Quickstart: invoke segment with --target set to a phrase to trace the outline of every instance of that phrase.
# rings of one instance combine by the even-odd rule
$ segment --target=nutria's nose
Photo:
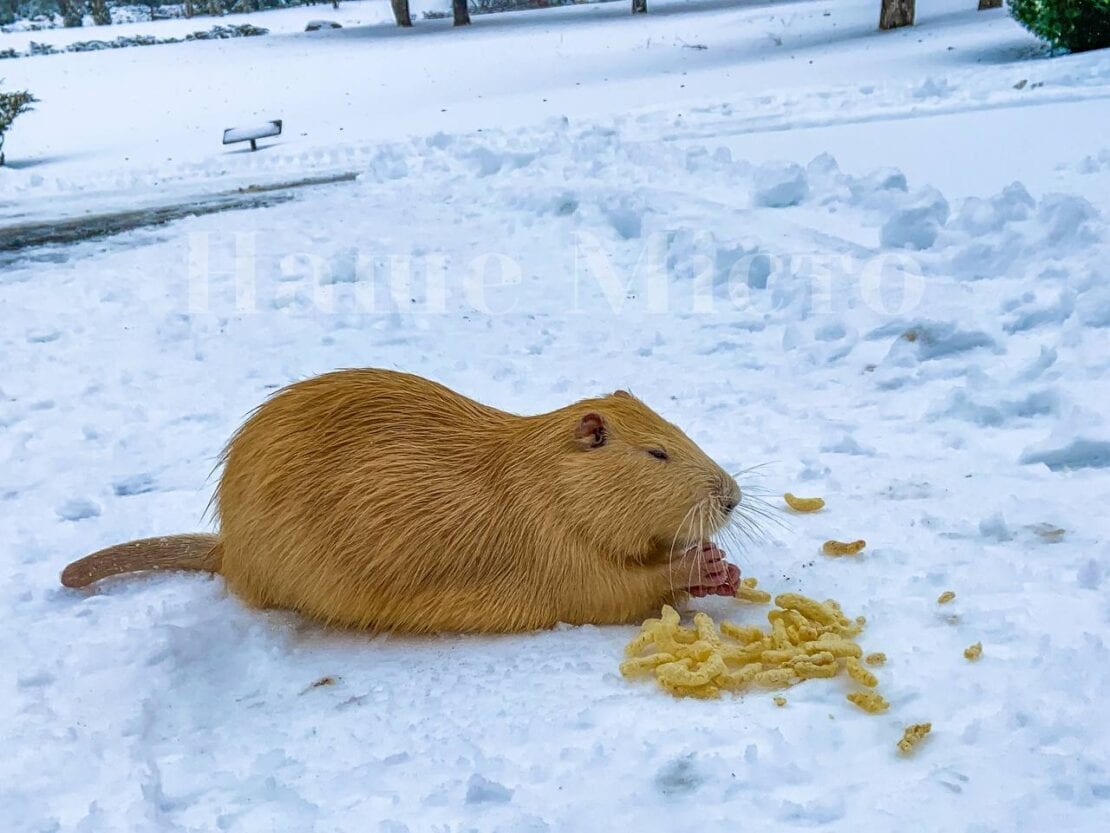
[[[721,509],[726,516],[731,514],[739,504],[741,497],[741,492],[738,486],[733,482],[726,482],[722,484],[718,493],[720,502]]]

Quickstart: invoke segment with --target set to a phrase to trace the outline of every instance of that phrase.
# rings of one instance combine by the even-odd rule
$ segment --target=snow
[[[44,100],[8,137],[0,194],[3,225],[186,202],[242,188],[352,171],[355,180],[286,190],[273,205],[182,218],[118,235],[0,253],[0,525],[0,606],[9,625],[0,637],[0,807],[11,831],[258,830],[396,831],[829,830],[1103,831],[1110,809],[1110,606],[1108,326],[1110,57],[1048,55],[1003,14],[953,2],[927,3],[914,30],[874,33],[875,2],[660,3],[633,19],[623,3],[477,17],[469,32],[423,20],[410,32],[358,24],[387,4],[342,3],[338,30],[301,33],[312,7],[235,18],[272,29],[264,37],[7,60],[0,70]],[[597,392],[628,387],[678,424],[728,469],[753,493],[823,495],[829,506],[816,516],[783,514],[755,541],[723,540],[733,559],[766,588],[834,598],[869,621],[860,642],[890,657],[878,675],[891,712],[874,718],[846,703],[841,681],[812,681],[787,691],[783,709],[759,691],[714,702],[680,701],[616,673],[631,627],[582,627],[503,637],[376,637],[326,630],[285,612],[245,609],[217,579],[196,575],[131,576],[86,593],[63,590],[56,575],[68,560],[118,540],[203,529],[217,454],[246,413],[279,386],[329,369],[366,365],[406,369],[511,411],[540,412]],[[285,117],[285,134],[253,155],[219,146],[223,128]],[[765,610],[711,598],[691,607],[750,624]],[[927,720],[934,731],[911,758],[894,751],[904,725]],[[868,539],[859,558],[824,558],[822,540]],[[127,25],[139,33],[176,34],[182,21]],[[969,664],[962,649],[978,641],[984,657]]]

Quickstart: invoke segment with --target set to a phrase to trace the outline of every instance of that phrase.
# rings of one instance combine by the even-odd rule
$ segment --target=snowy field
[[[1104,832],[1110,813],[1110,384],[1110,55],[1049,56],[1001,11],[977,13],[972,2],[926,2],[915,29],[875,33],[878,2],[659,3],[635,19],[623,3],[479,17],[466,32],[423,20],[409,33],[386,26],[388,4],[365,2],[235,17],[273,30],[265,37],[3,61],[6,87],[30,87],[43,102],[8,137],[9,168],[0,168],[0,226],[187,201],[239,188],[352,172],[353,181],[284,191],[272,206],[198,216],[84,242],[0,252],[0,606],[8,625],[0,638],[0,831],[135,831],[784,831]],[[533,413],[618,387],[632,388],[732,471],[765,464],[741,486],[826,497],[824,513],[783,516],[731,558],[768,589],[834,598],[869,621],[860,643],[891,658],[878,674],[891,711],[870,717],[846,702],[844,682],[815,680],[789,690],[783,709],[761,691],[711,702],[679,701],[616,673],[631,628],[573,628],[509,637],[376,638],[327,631],[283,612],[247,610],[215,579],[194,575],[137,576],[82,593],[61,589],[56,575],[72,558],[121,539],[203,529],[217,453],[248,411],[279,386],[329,369],[369,365],[417,372],[503,409]],[[255,155],[219,146],[222,128],[280,116],[287,133]],[[690,605],[739,622],[760,622],[766,611],[716,598]],[[932,720],[933,735],[908,759],[894,750],[905,724]],[[860,558],[824,558],[822,540],[868,539]],[[341,20],[344,30],[300,33],[308,16]],[[174,35],[181,20],[127,28]],[[978,641],[984,658],[970,664],[962,649]]]

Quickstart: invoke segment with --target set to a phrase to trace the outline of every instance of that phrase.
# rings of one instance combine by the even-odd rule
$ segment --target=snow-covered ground
[[[76,215],[348,170],[356,181],[302,189],[282,205],[195,217],[88,242],[10,252],[0,268],[0,553],[1,829],[16,831],[497,831],[726,830],[1103,831],[1110,813],[1110,521],[1110,262],[1109,57],[1098,54],[1050,58],[1004,14],[953,2],[927,3],[914,30],[875,34],[876,3],[852,2],[672,3],[632,19],[622,4],[483,17],[461,33],[439,23],[294,34],[5,61],[8,85],[31,87],[44,102],[13,131],[0,181],[5,222]],[[760,692],[713,702],[678,701],[615,672],[631,628],[573,628],[509,637],[376,638],[326,631],[286,613],[245,609],[217,580],[187,574],[128,579],[83,594],[60,589],[56,573],[71,558],[120,539],[203,528],[216,454],[246,413],[279,385],[333,368],[362,365],[405,368],[507,409],[531,413],[625,386],[681,425],[730,471],[767,463],[749,486],[826,497],[823,514],[789,517],[732,557],[765,587],[833,598],[869,620],[861,643],[891,657],[879,675],[891,712],[872,718],[846,703],[841,682],[813,681],[788,691],[785,709]],[[227,152],[217,144],[222,127],[284,116],[288,133],[264,152]],[[934,733],[910,759],[894,752],[904,724],[930,720]],[[825,538],[869,540],[863,557],[828,559],[817,552]],[[692,605],[746,623],[764,612],[718,599]],[[981,640],[984,658],[969,664],[962,649]]]

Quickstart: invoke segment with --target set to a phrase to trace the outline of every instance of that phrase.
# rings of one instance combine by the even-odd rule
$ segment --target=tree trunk
[[[192,18],[195,12],[194,11],[193,0],[185,0],[183,9],[185,18]]]
[[[984,10],[998,8],[1002,7],[1002,0],[979,0],[978,6],[978,10]]]
[[[401,27],[412,27],[412,23],[408,0],[390,0],[395,18],[396,24]]]
[[[81,27],[83,24],[83,19],[84,5],[83,0],[58,0],[58,9],[63,18],[63,25],[68,28]]]
[[[647,0],[632,0],[631,10],[632,14],[643,13],[647,13]]]
[[[94,24],[101,26],[111,24],[111,15],[107,4],[107,0],[90,0],[90,11]]]
[[[915,0],[882,0],[879,27],[880,31],[899,27],[913,25],[915,13]]]
[[[454,21],[454,26],[462,26],[471,24],[468,8],[468,0],[452,0],[452,5]]]

